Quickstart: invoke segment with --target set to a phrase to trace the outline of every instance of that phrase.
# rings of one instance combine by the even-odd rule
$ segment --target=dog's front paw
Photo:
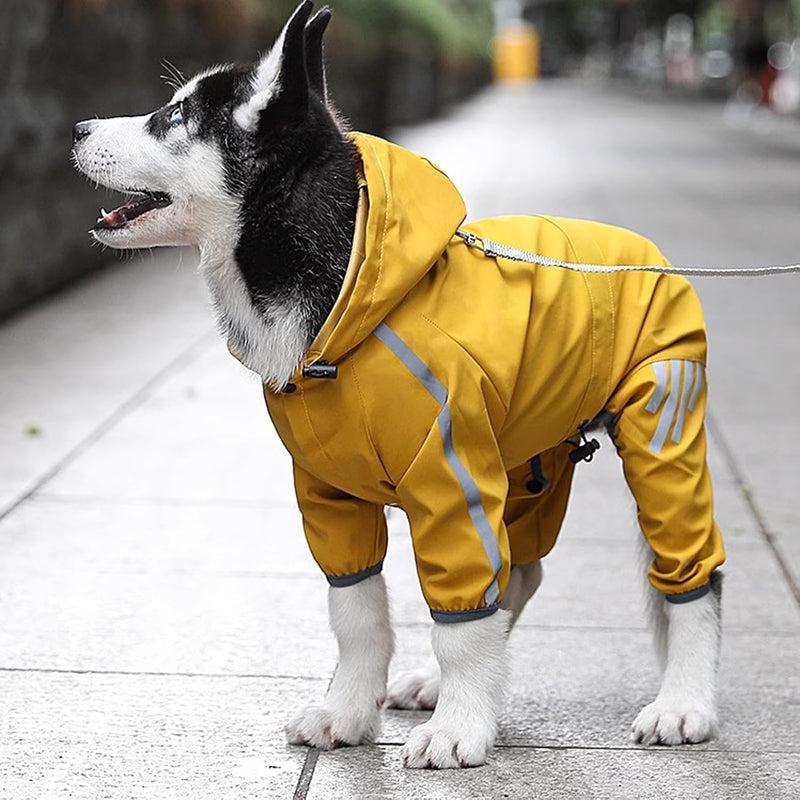
[[[389,708],[412,710],[424,709],[429,710],[435,708],[439,696],[440,672],[438,665],[433,664],[429,666],[416,671],[410,671],[402,673],[392,680],[389,686],[385,706]]]
[[[647,745],[655,744],[672,745],[699,743],[709,738],[715,729],[716,717],[713,707],[708,704],[686,700],[663,698],[659,698],[643,708],[636,718],[632,726],[632,737],[635,742]]]
[[[408,768],[453,768],[479,766],[485,763],[488,752],[494,741],[495,731],[493,726],[469,725],[463,727],[438,724],[432,719],[427,722],[414,728],[402,751],[403,763]]]
[[[290,744],[307,745],[327,750],[341,746],[354,745],[374,741],[380,731],[380,710],[376,705],[369,709],[347,708],[338,708],[330,706],[312,706],[305,709],[289,722],[285,729]]]

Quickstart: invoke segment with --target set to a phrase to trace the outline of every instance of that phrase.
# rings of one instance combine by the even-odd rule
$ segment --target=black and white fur
[[[134,202],[101,216],[91,235],[113,249],[190,244],[200,251],[200,271],[210,288],[221,328],[240,359],[274,389],[287,383],[334,304],[348,264],[357,202],[357,153],[326,93],[321,41],[331,13],[325,8],[309,20],[313,4],[308,0],[299,6],[269,53],[255,65],[224,65],[211,68],[186,82],[165,106],[145,116],[85,121],[74,126],[74,164],[94,182],[133,195]],[[393,642],[385,580],[379,574],[349,588],[329,588],[330,622],[339,646],[339,664],[323,704],[303,711],[286,726],[290,742],[328,748],[374,740],[379,731],[381,706],[435,709],[429,720],[414,729],[402,752],[408,767],[456,767],[483,764],[494,741],[507,678],[506,643],[509,630],[541,582],[541,565],[537,562],[514,566],[500,612],[477,621],[433,625],[432,643],[435,660],[418,671],[398,676],[386,689]],[[715,726],[715,680],[720,640],[719,584],[695,602],[673,605],[658,596],[651,605],[665,664],[663,682],[656,700],[642,710],[633,723],[633,738],[640,743],[676,744],[706,740]]]

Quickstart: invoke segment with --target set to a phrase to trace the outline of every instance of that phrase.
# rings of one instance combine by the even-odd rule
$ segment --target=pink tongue
[[[118,209],[106,214],[103,218],[103,223],[109,227],[118,227],[122,225],[127,221],[121,209]]]

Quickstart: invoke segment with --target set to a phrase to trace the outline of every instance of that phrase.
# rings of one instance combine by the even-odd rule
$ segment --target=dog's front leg
[[[716,723],[715,689],[721,637],[720,588],[718,576],[712,576],[712,590],[702,598],[683,604],[675,604],[662,600],[667,627],[665,641],[666,647],[664,676],[658,697],[640,712],[632,726],[633,739],[644,744],[657,744],[672,745],[705,741],[713,733]]]
[[[338,644],[340,658],[323,705],[307,707],[291,721],[286,728],[288,740],[294,744],[305,744],[329,750],[340,745],[353,745],[374,740],[380,731],[380,710],[385,696],[388,670],[393,650],[393,635],[390,622],[387,592],[383,576],[378,574],[349,587],[329,587],[330,623]]]
[[[407,710],[434,709],[439,696],[440,668],[436,658],[432,655],[422,667],[400,673],[389,684],[386,703],[387,707]],[[540,560],[526,563],[512,565],[508,584],[500,605],[511,613],[509,627],[513,627],[525,606],[540,586],[542,578],[542,568]]]
[[[484,763],[488,752],[495,740],[498,717],[502,707],[508,671],[506,648],[511,614],[501,608],[489,617],[460,623],[435,623],[432,632],[433,650],[441,671],[438,702],[430,719],[413,730],[403,749],[404,765],[416,768],[424,767],[447,768],[476,766]]]

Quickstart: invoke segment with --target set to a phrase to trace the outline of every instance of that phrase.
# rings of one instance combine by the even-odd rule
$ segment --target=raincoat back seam
[[[592,348],[591,367],[586,386],[577,407],[576,413],[569,428],[563,434],[563,438],[570,436],[577,428],[580,421],[581,411],[585,404],[591,387],[596,378],[597,356],[597,309],[594,297],[587,274],[582,275],[591,306],[592,316]],[[549,223],[559,231],[566,241],[575,259],[580,260],[575,246],[572,239],[562,227],[551,217],[538,215],[540,219]]]
[[[606,274],[606,282],[609,294],[610,310],[610,346],[609,351],[613,354],[616,348],[616,306],[611,275]],[[614,360],[611,356],[608,366],[608,374],[604,393],[605,397],[610,397],[613,382]],[[600,252],[603,264],[607,266],[608,260],[601,245],[596,238],[592,237],[595,244]]]

